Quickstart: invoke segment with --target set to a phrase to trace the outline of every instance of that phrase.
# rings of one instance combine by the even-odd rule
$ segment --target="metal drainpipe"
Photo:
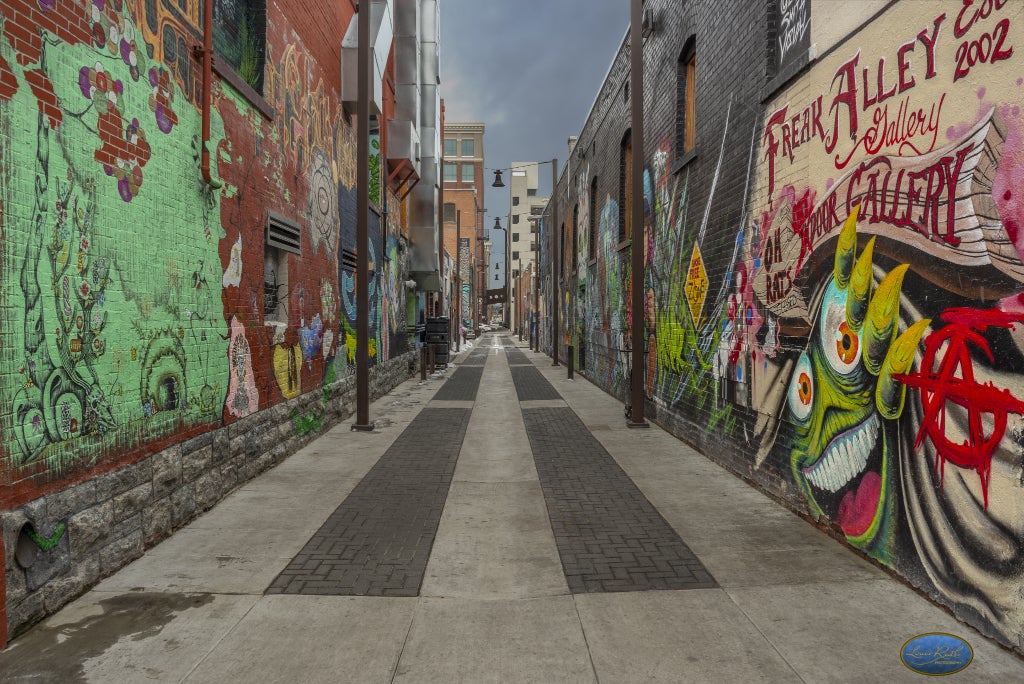
[[[370,95],[372,64],[370,53],[370,3],[364,0],[354,19],[358,21],[358,88],[357,121],[358,127],[357,150],[357,224],[356,249],[357,253],[356,278],[357,311],[356,350],[356,420],[351,427],[354,431],[372,431],[374,426],[369,419],[369,356],[368,352],[369,332],[368,318],[369,310],[368,288],[369,216],[369,143]]]
[[[633,155],[630,183],[632,196],[631,227],[631,302],[632,314],[631,411],[626,425],[631,428],[649,427],[644,415],[644,370],[643,337],[645,320],[643,287],[644,283],[645,238],[642,166],[644,155],[643,104],[642,0],[632,0],[631,9],[630,42],[631,68],[630,74],[631,90],[631,135]]]
[[[552,190],[550,202],[551,208],[551,214],[555,227],[552,231],[551,267],[552,279],[552,366],[559,366],[559,317],[561,300],[559,289],[560,270],[562,257],[560,248],[563,241],[562,230],[559,226],[557,214],[557,158],[552,158]],[[554,230],[558,230],[557,235]]]
[[[213,47],[213,1],[206,1],[204,6],[203,45],[201,49],[202,57],[203,88],[202,93],[202,132],[201,165],[202,177],[209,186],[215,189],[223,188],[223,180],[211,178],[211,159],[209,145],[211,135],[212,101],[212,69]]]

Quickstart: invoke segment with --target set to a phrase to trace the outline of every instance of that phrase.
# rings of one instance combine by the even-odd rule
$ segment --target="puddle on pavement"
[[[153,592],[122,594],[98,601],[101,613],[87,616],[76,622],[51,625],[45,621],[14,640],[5,651],[0,652],[0,681],[87,682],[84,661],[103,654],[121,639],[129,637],[134,641],[139,641],[158,635],[180,612],[210,604],[214,598],[212,594],[178,594]]]

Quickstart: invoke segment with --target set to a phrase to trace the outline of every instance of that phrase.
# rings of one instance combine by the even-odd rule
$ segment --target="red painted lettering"
[[[937,73],[935,67],[935,47],[940,27],[946,16],[944,12],[934,20],[932,32],[929,37],[927,29],[921,31],[916,37],[925,45],[927,61],[926,80],[934,77]]]
[[[897,49],[899,94],[915,86],[915,80],[912,75],[907,78],[907,74],[911,65],[906,53],[912,52],[916,44],[916,40],[904,44]]]

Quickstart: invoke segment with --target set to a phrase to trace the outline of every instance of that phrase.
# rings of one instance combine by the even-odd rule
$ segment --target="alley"
[[[362,434],[342,423],[275,468],[244,485],[207,513],[15,641],[0,656],[0,681],[163,682],[733,682],[916,681],[921,677],[900,664],[901,644],[924,631],[963,635],[975,649],[970,681],[1017,681],[1024,672],[1022,661],[660,429],[628,430],[620,403],[583,379],[569,381],[564,369],[505,333],[483,337],[450,368],[422,383],[412,378],[371,406],[376,429]]]

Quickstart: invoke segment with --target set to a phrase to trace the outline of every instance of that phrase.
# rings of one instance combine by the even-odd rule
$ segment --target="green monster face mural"
[[[896,420],[902,412],[907,389],[892,376],[909,370],[919,341],[930,320],[919,321],[898,337],[900,289],[908,266],[902,265],[889,272],[872,294],[873,237],[858,256],[856,252],[856,224],[859,207],[847,218],[836,249],[834,273],[825,290],[813,335],[797,363],[788,391],[788,406],[795,429],[791,460],[792,473],[815,515],[824,516],[838,524],[851,544],[884,562],[889,562],[895,521],[896,476],[895,472]]]

